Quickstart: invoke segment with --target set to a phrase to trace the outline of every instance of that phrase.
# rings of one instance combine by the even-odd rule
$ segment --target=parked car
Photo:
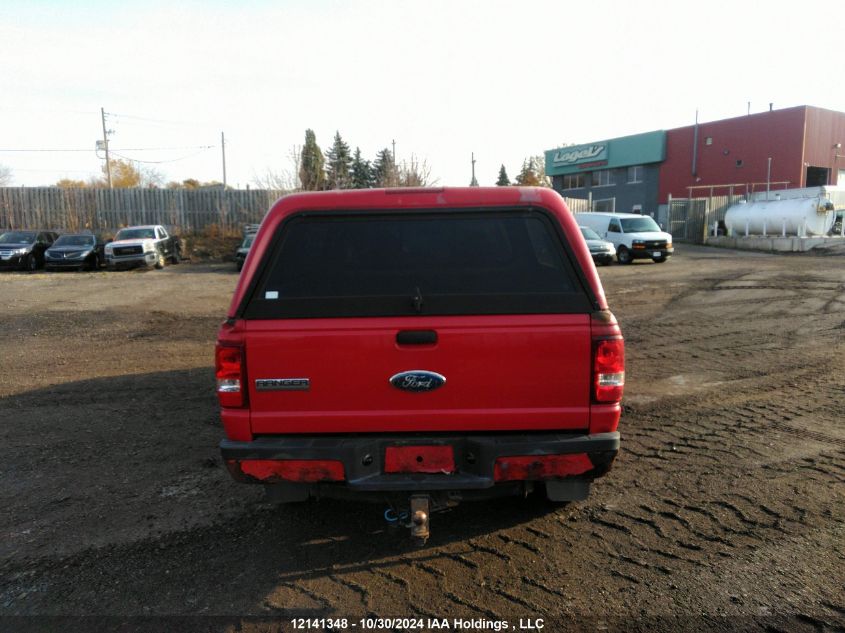
[[[428,534],[430,512],[464,500],[541,490],[556,503],[586,498],[592,480],[608,471],[619,449],[618,426],[624,382],[624,346],[621,332],[608,307],[596,270],[573,216],[557,193],[543,188],[471,187],[450,189],[336,191],[285,196],[275,204],[263,221],[241,274],[216,346],[217,393],[226,437],[221,443],[222,457],[235,480],[265,485],[271,499],[290,502],[321,496],[389,501],[398,510],[408,509],[413,536],[423,541]]]
[[[243,265],[251,246],[255,236],[254,234],[249,234],[245,236],[243,241],[236,251],[234,257],[235,264],[238,272],[242,270]]]
[[[181,243],[178,237],[170,235],[163,225],[149,225],[123,228],[115,235],[114,241],[106,245],[104,250],[107,267],[111,270],[143,266],[153,266],[157,269],[163,269],[167,261],[177,265],[181,259]]]
[[[34,271],[44,266],[44,253],[53,243],[57,237],[56,233],[49,231],[24,231],[14,230],[0,234],[0,267]]]
[[[630,264],[635,259],[651,259],[656,263],[664,263],[674,252],[671,234],[662,231],[652,217],[638,214],[588,212],[577,214],[578,223],[593,229],[601,238],[611,242],[615,246],[617,261],[621,264]]]
[[[59,236],[53,244],[44,252],[45,270],[76,269],[98,270],[104,262],[104,249],[105,243],[102,238],[91,234],[64,234]]]
[[[585,226],[578,226],[586,242],[593,260],[596,264],[607,265],[611,264],[616,253],[614,245],[610,242],[602,240],[597,233],[590,228]]]

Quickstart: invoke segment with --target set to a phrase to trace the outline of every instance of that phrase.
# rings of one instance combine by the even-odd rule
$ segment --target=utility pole
[[[392,153],[394,165],[396,165],[396,153],[395,149],[396,147],[396,143],[395,139],[393,140],[392,141]]]
[[[221,142],[222,158],[223,180],[223,185],[224,191],[227,184],[226,165],[225,142],[224,132],[221,131]]]
[[[472,171],[472,177],[470,185],[472,187],[478,187],[479,184],[476,178],[475,171],[475,165],[476,161],[474,157],[474,151],[471,155]]]
[[[108,140],[108,136],[105,121],[105,117],[104,108],[101,107],[101,116],[103,132],[103,139],[105,154],[107,177],[108,185],[111,190],[112,187],[112,180],[111,175],[109,153]]]

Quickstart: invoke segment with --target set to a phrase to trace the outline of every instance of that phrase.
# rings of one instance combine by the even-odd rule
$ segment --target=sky
[[[227,183],[235,187],[255,187],[268,172],[281,175],[294,169],[291,153],[311,128],[324,152],[337,132],[368,160],[395,141],[397,161],[424,160],[436,185],[469,185],[473,152],[479,184],[493,185],[503,163],[512,179],[526,158],[567,143],[578,144],[694,123],[730,117],[757,112],[806,104],[845,112],[845,84],[839,35],[845,20],[845,1],[806,1],[799,3],[735,1],[617,1],[379,0],[167,1],[2,0],[0,8],[0,165],[11,170],[13,185],[50,185],[63,178],[83,180],[100,175],[104,157],[94,147],[103,134],[100,108],[105,109],[110,146],[116,156],[141,161],[168,181],[223,179],[221,133],[225,133]]]

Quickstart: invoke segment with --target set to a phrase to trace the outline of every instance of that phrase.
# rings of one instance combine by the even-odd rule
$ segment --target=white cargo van
[[[617,261],[621,264],[629,264],[635,259],[651,259],[656,263],[665,262],[674,252],[671,234],[662,231],[652,217],[637,214],[587,212],[575,214],[577,224],[593,229],[603,239],[615,245]]]

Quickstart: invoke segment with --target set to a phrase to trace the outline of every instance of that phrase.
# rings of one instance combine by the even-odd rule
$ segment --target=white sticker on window
[[[265,294],[265,299],[278,299],[279,294],[278,291],[266,291]]]

